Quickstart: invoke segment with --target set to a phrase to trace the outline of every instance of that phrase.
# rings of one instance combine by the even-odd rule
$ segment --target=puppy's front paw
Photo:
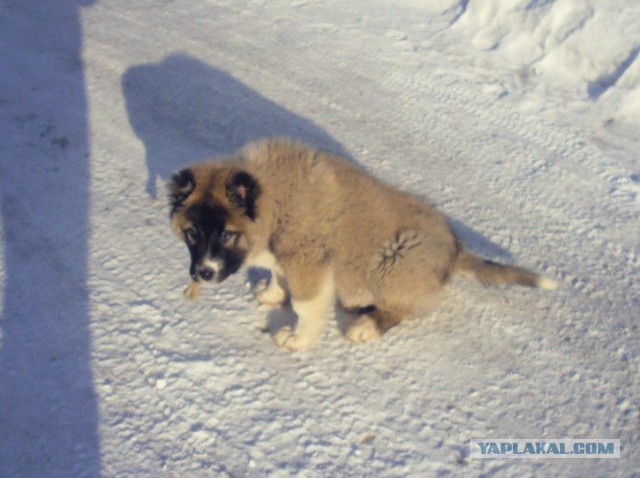
[[[362,316],[353,322],[345,334],[346,339],[355,343],[363,343],[372,341],[380,337],[380,332],[374,320],[367,316]]]
[[[273,279],[269,284],[266,279],[261,279],[256,285],[253,292],[256,299],[260,304],[266,305],[272,307],[281,307],[285,301],[286,297],[285,291],[272,282],[276,279]]]
[[[289,326],[284,326],[273,336],[274,340],[277,346],[281,348],[285,348],[292,351],[308,349],[311,344],[309,338],[296,332]]]

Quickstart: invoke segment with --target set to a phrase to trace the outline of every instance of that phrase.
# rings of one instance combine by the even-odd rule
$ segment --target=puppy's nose
[[[213,277],[215,273],[213,269],[207,268],[203,268],[198,271],[199,275],[203,280],[208,281],[212,280]]]

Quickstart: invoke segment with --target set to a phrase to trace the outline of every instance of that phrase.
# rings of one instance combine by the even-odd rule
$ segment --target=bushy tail
[[[482,258],[463,250],[458,256],[456,264],[456,272],[463,275],[475,277],[481,282],[486,285],[515,284],[531,287],[535,287],[543,289],[557,289],[557,284],[553,281],[523,268],[496,263]]]

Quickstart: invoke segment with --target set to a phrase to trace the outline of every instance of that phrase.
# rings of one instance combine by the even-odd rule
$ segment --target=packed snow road
[[[507,31],[493,50],[473,49],[499,29],[475,2],[439,1],[427,7],[411,1],[362,2],[212,1],[59,1],[53,6],[30,0],[0,5],[0,197],[3,244],[0,337],[0,476],[638,476],[640,264],[638,241],[640,183],[634,125],[637,58],[625,32],[640,24],[625,19],[616,42],[607,41],[613,74],[595,73],[605,91],[578,99],[544,81],[558,71],[559,53],[544,42],[539,77],[525,75],[514,59],[527,42]],[[170,232],[163,184],[174,170],[191,162],[232,151],[248,140],[285,134],[349,156],[386,181],[429,198],[446,213],[469,248],[492,259],[524,265],[544,273],[562,284],[557,291],[486,287],[457,278],[438,312],[392,329],[380,342],[357,346],[345,341],[335,320],[312,351],[294,354],[277,349],[261,328],[266,322],[293,318],[255,305],[243,274],[202,292],[199,302],[187,302],[181,294],[188,281],[188,252]],[[620,438],[621,459],[470,459],[471,438]],[[527,21],[577,35],[611,13],[606,2],[578,2],[570,12],[558,2],[522,2]],[[511,18],[493,2],[497,18]]]

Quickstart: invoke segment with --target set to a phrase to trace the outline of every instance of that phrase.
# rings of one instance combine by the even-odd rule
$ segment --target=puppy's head
[[[191,259],[190,274],[195,282],[206,281],[221,282],[241,267],[251,247],[250,229],[257,216],[257,201],[260,194],[260,186],[254,177],[242,170],[206,163],[181,170],[173,175],[168,186],[172,230],[187,244]]]

